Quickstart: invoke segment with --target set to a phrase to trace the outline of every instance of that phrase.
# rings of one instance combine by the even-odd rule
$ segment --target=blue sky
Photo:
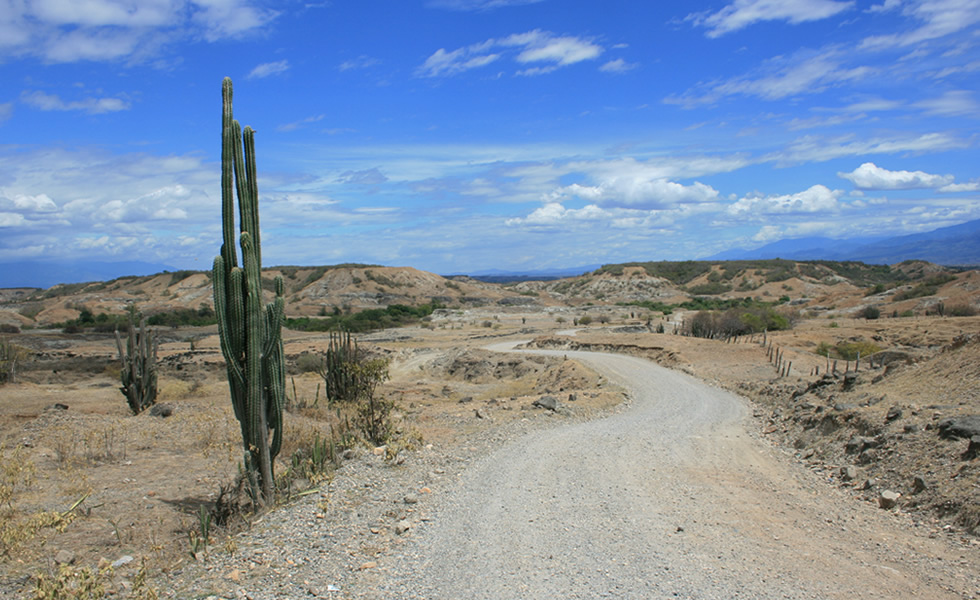
[[[256,130],[264,261],[267,265],[360,262],[413,267],[445,274],[489,269],[532,270],[637,260],[689,259],[786,238],[900,235],[980,219],[980,0],[730,0],[703,2],[544,0],[356,0],[316,2],[241,0],[0,0],[0,263],[29,259],[139,260],[181,268],[208,269],[220,246],[220,87],[224,75],[235,83],[235,117]]]

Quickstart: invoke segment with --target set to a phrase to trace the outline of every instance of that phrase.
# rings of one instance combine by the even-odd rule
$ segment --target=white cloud
[[[13,113],[13,105],[12,101],[7,103],[0,103],[0,124],[12,117]]]
[[[511,6],[516,6],[536,3],[543,0],[431,0],[426,4],[432,7],[443,8],[462,11],[482,11]]]
[[[321,121],[325,118],[325,115],[322,114],[314,116],[308,117],[304,119],[290,123],[284,124],[277,127],[276,130],[280,132],[287,132],[299,129],[309,124]]]
[[[903,0],[885,0],[881,5],[873,5],[864,12],[873,13],[882,13],[894,10],[901,6]]]
[[[837,175],[852,182],[860,189],[873,190],[935,189],[951,184],[953,180],[953,175],[939,175],[929,174],[922,171],[909,171],[905,170],[893,171],[879,167],[871,162],[865,162],[850,173],[839,172]]]
[[[813,186],[802,192],[785,195],[744,197],[727,207],[726,212],[730,215],[739,217],[746,216],[761,219],[768,215],[780,215],[807,214],[821,212],[835,212],[838,208],[838,198],[844,194],[841,190],[832,190],[820,184]]]
[[[939,192],[955,193],[956,192],[971,192],[980,190],[980,183],[971,182],[973,183],[963,183],[959,184],[953,183],[938,188]]]
[[[359,69],[365,69],[380,64],[381,60],[365,55],[361,55],[354,59],[345,61],[338,66],[339,71],[345,71]]]
[[[255,30],[274,19],[278,13],[261,7],[253,0],[36,0],[32,1],[8,1],[0,12],[0,56],[34,56],[49,62],[66,62],[116,60],[124,59],[130,62],[143,62],[157,54],[167,45],[179,40],[200,39],[211,41],[239,36]]]
[[[42,111],[80,111],[92,114],[99,114],[122,111],[130,109],[130,103],[120,98],[87,98],[80,100],[66,102],[58,96],[39,91],[29,92],[25,91],[21,95],[21,101]]]
[[[629,63],[620,58],[605,63],[598,69],[603,72],[616,73],[621,73],[626,72],[638,67],[638,63]]]
[[[867,37],[860,46],[865,49],[878,49],[902,47],[919,44],[973,28],[980,20],[980,0],[912,0],[904,4],[901,14],[920,22],[919,26],[911,30],[899,33]],[[886,1],[885,6],[894,7]]]
[[[858,139],[852,135],[834,137],[814,136],[805,136],[793,141],[784,149],[762,157],[763,161],[772,161],[778,164],[814,162],[819,162],[847,156],[863,156],[873,154],[893,154],[903,152],[922,153],[967,148],[971,143],[944,133],[928,133],[910,137],[901,137]]]
[[[593,200],[604,206],[610,206],[646,209],[661,209],[673,207],[678,204],[711,202],[717,199],[719,192],[713,188],[698,182],[687,186],[662,178],[648,178],[625,173],[621,175],[603,177],[597,186],[583,186],[576,184],[560,188],[553,193],[553,197],[574,196],[589,200]]]
[[[972,117],[980,117],[980,104],[973,97],[972,92],[961,90],[948,91],[939,97],[916,102],[913,106],[924,110],[928,113],[933,115],[959,117],[963,116]]]
[[[851,9],[854,5],[854,1],[842,2],[831,0],[736,0],[713,14],[697,13],[689,15],[686,19],[693,21],[695,25],[708,27],[707,36],[713,38],[733,32],[758,22],[778,20],[795,24],[828,18]]]
[[[751,96],[773,101],[795,96],[819,93],[829,88],[867,77],[875,72],[874,68],[863,66],[852,67],[844,66],[849,56],[841,49],[827,49],[820,52],[805,50],[788,57],[776,57],[765,62],[761,67],[746,75],[700,85],[680,95],[671,95],[664,99],[664,103],[681,105],[688,108],[714,103],[728,96]]]
[[[513,60],[522,65],[538,64],[516,71],[520,75],[536,75],[551,72],[562,67],[597,58],[603,51],[602,47],[587,39],[570,36],[558,36],[542,30],[535,30],[498,39],[494,38],[450,51],[442,47],[432,54],[417,70],[418,75],[428,77],[447,76],[486,66],[501,59],[505,53],[512,56]]]
[[[283,60],[279,61],[259,64],[250,71],[246,77],[246,79],[252,79],[263,78],[283,73],[289,69],[290,67],[288,60]]]

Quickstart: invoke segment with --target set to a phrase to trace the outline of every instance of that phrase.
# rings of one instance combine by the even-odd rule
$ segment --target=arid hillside
[[[313,317],[400,305],[417,306],[429,303],[451,308],[498,306],[548,307],[553,306],[635,305],[655,310],[701,298],[716,300],[751,299],[807,312],[807,316],[847,317],[860,315],[868,307],[876,308],[882,317],[921,315],[948,310],[976,309],[980,291],[980,273],[976,270],[955,270],[920,261],[908,261],[892,266],[816,261],[759,260],[710,263],[698,261],[611,264],[581,276],[550,281],[526,281],[510,284],[489,283],[463,276],[448,278],[411,268],[350,265],[315,267],[277,267],[265,270],[266,289],[271,291],[273,278],[280,274],[286,282],[287,315]],[[19,328],[52,326],[76,319],[83,313],[121,315],[133,304],[146,316],[176,310],[210,310],[213,304],[209,272],[181,271],[145,277],[123,277],[110,281],[55,286],[46,290],[26,288],[0,290],[0,323]]]

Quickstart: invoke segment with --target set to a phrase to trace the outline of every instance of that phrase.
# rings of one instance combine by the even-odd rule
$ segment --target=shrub
[[[867,320],[877,320],[880,316],[880,309],[874,306],[867,306],[859,312],[859,316]]]
[[[817,347],[815,351],[819,356],[828,356],[833,359],[854,360],[859,356],[866,357],[881,351],[881,348],[872,342],[861,340],[860,341],[844,342],[839,342],[833,346],[826,342],[821,342]]]
[[[980,313],[980,310],[971,305],[962,304],[960,305],[953,305],[946,307],[945,312],[948,316],[964,317],[969,316],[975,316]]]

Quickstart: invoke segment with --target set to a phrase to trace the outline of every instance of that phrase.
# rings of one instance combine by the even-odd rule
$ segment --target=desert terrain
[[[807,536],[837,553],[850,543],[887,548],[887,568],[870,569],[903,580],[888,591],[928,597],[980,597],[980,481],[969,426],[980,412],[980,316],[965,316],[980,300],[980,273],[913,262],[886,268],[757,261],[676,267],[651,263],[614,266],[573,279],[497,284],[387,267],[281,268],[268,271],[286,278],[288,316],[325,319],[395,304],[439,306],[418,323],[357,334],[360,346],[389,361],[390,378],[378,392],[395,403],[393,435],[384,447],[347,439],[325,471],[290,470],[339,427],[309,360],[327,349],[329,333],[286,329],[283,340],[289,365],[285,440],[276,471],[283,477],[281,505],[259,517],[236,510],[242,494],[235,486],[242,451],[214,326],[159,326],[159,398],[169,415],[131,414],[119,389],[116,341],[99,315],[123,315],[131,304],[147,315],[182,309],[206,313],[211,294],[207,274],[187,272],[35,290],[2,290],[1,338],[20,353],[15,377],[0,387],[4,506],[0,595],[33,598],[40,577],[92,573],[107,596],[120,597],[295,597],[390,597],[432,524],[449,514],[461,481],[491,455],[552,432],[621,415],[649,395],[606,373],[581,353],[595,352],[640,358],[739,397],[745,414],[717,427],[744,446],[698,442],[701,452],[675,457],[678,464],[705,459],[699,481],[723,487],[749,477],[754,482],[727,502],[748,521],[739,531],[758,531],[768,519],[797,567],[773,567],[773,573],[800,574],[812,560],[803,557]],[[711,339],[681,335],[699,310],[678,305],[705,297],[721,300],[757,299],[792,317],[792,328]],[[765,452],[764,468],[707,471],[728,453]],[[724,590],[678,575],[680,594],[698,598],[697,589]],[[825,355],[849,343],[866,350],[859,362]],[[764,507],[790,495],[794,509],[779,518]],[[500,352],[504,343],[551,354]],[[882,561],[881,550],[867,549],[856,561]],[[799,597],[832,597],[829,589],[813,588]],[[692,532],[693,523],[676,517],[669,526]],[[870,575],[857,566],[846,574],[860,581]],[[815,513],[835,531],[816,531]],[[699,548],[722,547],[719,539],[704,538]],[[830,578],[836,567],[831,560],[819,568]],[[678,485],[693,486],[690,467]],[[715,570],[735,566],[712,557]],[[788,488],[766,488],[784,479]]]

